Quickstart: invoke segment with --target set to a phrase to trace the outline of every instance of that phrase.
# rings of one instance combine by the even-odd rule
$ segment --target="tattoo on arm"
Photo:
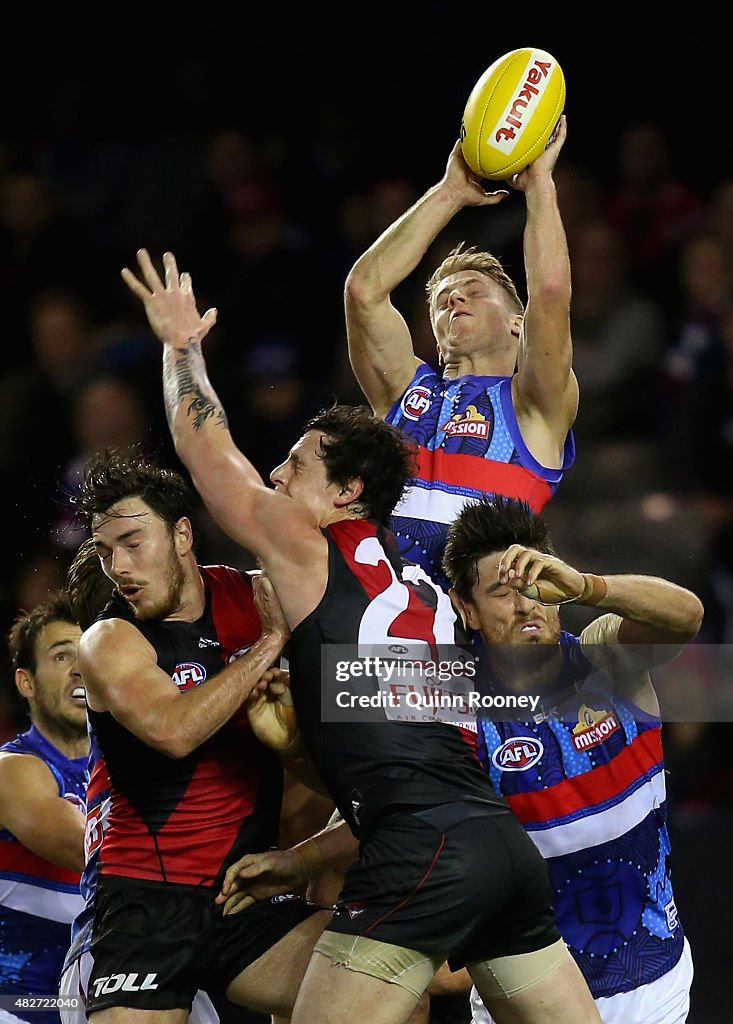
[[[163,380],[164,404],[168,423],[171,429],[176,410],[186,398],[191,397],[186,411],[187,416],[193,418],[193,429],[199,431],[210,418],[215,417],[218,425],[228,430],[228,421],[224,410],[209,380],[200,346],[189,339],[188,348],[176,350],[171,359],[164,357]]]

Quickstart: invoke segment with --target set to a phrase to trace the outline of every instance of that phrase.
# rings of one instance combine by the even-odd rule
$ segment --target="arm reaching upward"
[[[174,445],[212,517],[229,537],[260,557],[276,587],[281,563],[309,569],[309,574],[298,594],[291,593],[280,599],[291,629],[315,602],[313,595],[325,590],[326,566],[321,573],[313,569],[315,557],[326,545],[313,509],[266,485],[253,465],[233,442],[224,408],[208,376],[201,343],[218,319],[215,308],[199,314],[189,273],[179,273],[173,253],[163,254],[164,283],[155,268],[146,249],[137,252],[142,281],[127,268],[122,269],[123,280],[144,305],[151,328],[163,345],[163,389],[165,410]]]
[[[459,211],[467,206],[495,205],[509,193],[505,190],[486,193],[468,167],[458,141],[450,154],[444,176],[376,240],[356,262],[348,275],[345,288],[345,306],[349,357],[356,377],[375,414],[384,417],[408,384],[420,362],[415,355],[408,327],[403,317],[391,302],[391,294],[417,267],[433,241]]]
[[[571,275],[566,237],[560,214],[552,172],[566,137],[566,120],[564,114],[559,122],[556,134],[543,154],[512,180],[513,186],[525,193],[527,215],[524,236],[524,255],[528,299],[521,333],[517,372],[513,384],[513,399],[523,436],[534,453],[540,452],[545,465],[559,464],[565,437],[577,416],[578,386],[572,367],[572,345],[570,328]],[[552,451],[546,451],[548,431]]]

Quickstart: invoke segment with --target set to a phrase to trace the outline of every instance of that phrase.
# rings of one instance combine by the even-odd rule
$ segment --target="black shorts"
[[[379,821],[362,845],[359,861],[350,867],[328,931],[368,937],[432,955],[444,955],[453,971],[472,961],[536,951],[560,939],[552,903],[546,863],[516,816],[509,810],[468,803],[451,803],[425,811],[390,814]]]
[[[256,903],[239,914],[224,916],[212,890],[107,876],[99,879],[95,896],[95,911],[91,949],[94,961],[88,987],[87,1014],[116,1005],[144,1009],[189,1009],[198,988],[210,993],[223,992],[235,977],[311,914],[322,909],[296,896],[283,896]]]

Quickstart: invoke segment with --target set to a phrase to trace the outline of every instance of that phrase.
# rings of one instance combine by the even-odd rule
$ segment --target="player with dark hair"
[[[83,631],[93,622],[111,598],[115,589],[113,582],[103,569],[92,537],[87,537],[79,546],[67,570],[66,587],[70,603],[77,621]]]
[[[483,996],[505,1022],[598,1022],[591,996],[553,923],[544,863],[517,820],[493,790],[460,730],[440,721],[412,723],[366,716],[324,721],[322,689],[336,680],[328,656],[345,644],[357,659],[361,647],[387,646],[422,651],[456,643],[462,632],[448,597],[419,566],[401,561],[393,534],[372,514],[385,514],[398,498],[411,472],[411,453],[398,430],[365,410],[338,406],[311,420],[267,486],[230,435],[224,410],[207,376],[201,342],[216,321],[216,310],[198,313],[189,274],[179,272],[172,253],[163,255],[164,283],[145,249],[138,252],[141,280],[125,267],[122,278],[144,305],[151,326],[163,345],[164,404],[175,447],[212,517],[230,537],[255,554],[271,580],[292,634],[288,650],[293,700],[304,745],[337,808],[360,841],[359,859],[349,868],[333,917],[316,945],[292,1014],[292,1024],[341,1024],[345,1020],[369,1020],[371,1024],[404,1024],[445,958],[455,967],[466,965]],[[497,999],[501,984],[511,986],[511,1001]]]
[[[94,895],[99,846],[109,804],[109,788],[96,786],[87,815],[89,847],[89,857],[81,876],[80,889],[85,905],[71,924],[71,943],[66,953],[61,971],[59,990],[61,1001],[60,1013],[62,1024],[84,1024],[86,1002],[93,958],[91,953]],[[114,583],[103,571],[93,538],[89,537],[81,543],[67,570],[66,588],[70,605],[82,631],[90,626],[113,596]],[[197,991],[187,1024],[218,1024],[220,1018],[210,997],[205,992]],[[99,762],[100,756],[97,744],[92,741],[90,763],[93,767]],[[246,1021],[255,1020],[259,1024],[266,1018],[247,1016]],[[233,1006],[234,1011],[243,1015],[248,1012],[242,1008]]]
[[[572,346],[569,321],[571,290],[570,262],[552,173],[567,133],[564,115],[549,146],[531,165],[511,179],[511,186],[525,194],[527,215],[523,238],[527,297],[526,309],[514,283],[496,256],[459,243],[435,270],[427,283],[430,320],[437,345],[441,374],[415,355],[408,323],[391,299],[396,289],[415,271],[438,236],[462,209],[499,204],[510,193],[505,189],[487,193],[466,163],[458,141],[451,152],[443,178],[379,236],[351,267],[344,289],[349,358],[356,377],[375,414],[395,425],[418,445],[417,473],[390,521],[404,557],[421,565],[447,589],[441,562],[447,527],[466,501],[488,492],[526,500],[537,512],[549,501],[574,458],[573,426],[578,406],[578,385],[572,369]]]
[[[695,594],[667,580],[643,575],[597,575],[580,572],[555,556],[547,524],[523,503],[497,497],[469,503],[450,527],[443,564],[467,621],[481,636],[491,690],[532,692],[542,698],[535,715],[527,721],[501,721],[487,713],[479,722],[479,756],[494,787],[502,793],[547,861],[559,928],[590,987],[605,1024],[681,1024],[687,1019],[692,971],[691,953],[675,905],[671,876],[660,709],[649,672],[675,657],[700,628],[704,609]],[[562,630],[557,604],[569,602],[600,609],[601,613],[577,636]],[[490,1018],[474,988],[474,1023],[485,1024]]]
[[[277,756],[254,737],[243,705],[253,688],[277,659],[290,633],[266,580],[225,565],[200,565],[196,558],[192,523],[195,495],[182,476],[135,452],[103,451],[88,463],[75,503],[79,521],[89,529],[98,558],[114,586],[112,598],[79,640],[79,664],[86,687],[94,756],[88,792],[87,871],[93,871],[92,955],[87,1004],[88,1019],[113,1024],[142,1009],[149,1018],[184,1022],[196,992],[223,993],[233,1002],[263,1013],[289,1013],[315,939],[330,914],[295,897],[258,905],[241,915],[235,926],[223,919],[214,902],[227,866],[248,849],[267,849],[277,844],[282,792],[282,766]]]
[[[57,995],[63,957],[68,947],[72,920],[81,908],[80,873],[83,867],[84,812],[88,747],[85,694],[77,665],[77,647],[81,631],[65,593],[58,591],[30,611],[18,614],[9,632],[8,640],[15,685],[29,713],[31,727],[0,746],[0,990],[4,1008],[0,1007],[0,1021],[22,1020],[37,1024],[59,1022],[58,1012],[24,1004],[20,997]]]

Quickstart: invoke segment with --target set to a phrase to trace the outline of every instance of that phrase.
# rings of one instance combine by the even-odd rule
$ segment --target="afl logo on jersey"
[[[206,672],[203,666],[197,663],[185,663],[177,665],[172,677],[180,691],[185,691],[203,682],[206,677]]]
[[[534,737],[527,736],[523,737],[513,737],[503,742],[494,752],[492,756],[492,764],[501,771],[521,771],[529,769],[538,763],[542,756],[544,751],[543,745],[540,740]]]
[[[404,396],[401,404],[402,410],[405,416],[413,421],[418,420],[423,413],[427,412],[430,407],[432,397],[432,393],[428,388],[418,385],[409,389]]]

